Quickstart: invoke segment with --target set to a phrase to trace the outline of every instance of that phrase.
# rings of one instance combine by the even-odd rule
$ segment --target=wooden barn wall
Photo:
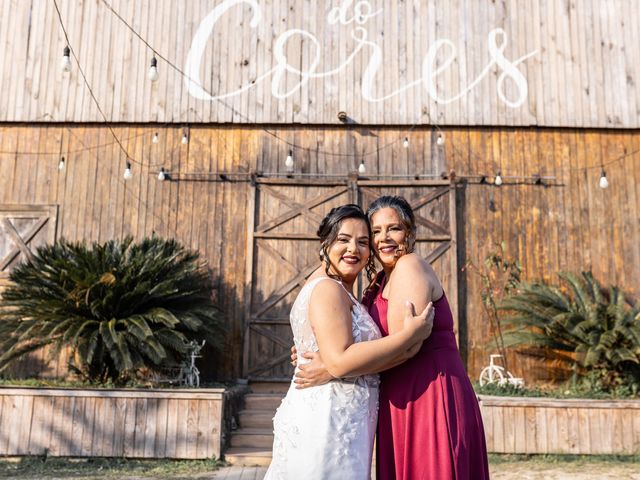
[[[189,181],[159,182],[155,177],[160,166],[174,173],[261,171],[265,173],[283,172],[289,141],[297,145],[294,154],[297,173],[346,175],[355,169],[364,154],[368,174],[395,175],[438,174],[431,159],[432,130],[413,130],[408,149],[401,146],[405,131],[392,128],[271,128],[209,127],[191,128],[189,145],[181,145],[182,129],[127,126],[114,129],[136,162],[132,165],[134,176],[128,183],[123,180],[124,156],[106,128],[95,126],[6,126],[0,138],[0,204],[59,205],[57,237],[103,241],[131,234],[138,238],[155,233],[177,239],[203,254],[217,280],[216,295],[229,325],[226,354],[220,359],[211,358],[203,367],[208,376],[217,373],[232,377],[240,375],[246,278],[247,210],[251,188],[249,183]],[[445,131],[446,164],[460,175],[482,174],[493,175],[500,169],[506,181],[502,187],[469,183],[458,186],[458,254],[460,267],[469,259],[480,263],[496,242],[505,240],[508,253],[520,259],[527,279],[557,280],[556,271],[591,269],[600,281],[621,285],[637,296],[640,292],[640,157],[636,154],[614,162],[617,157],[640,149],[640,135],[633,131],[608,131],[453,128]],[[488,362],[489,327],[481,308],[478,277],[460,271],[461,340],[472,377]],[[509,177],[538,174],[556,177],[551,186],[510,184]],[[514,368],[516,374],[530,380],[537,365],[525,359]],[[597,186],[601,163],[605,163],[611,186],[604,191]],[[66,170],[58,172],[59,155],[66,156]],[[155,145],[150,141],[157,130],[161,141]],[[354,157],[337,157],[335,153],[354,153]],[[48,373],[60,373],[60,367],[53,366]]]
[[[344,111],[357,123],[409,125],[418,124],[640,128],[638,79],[640,17],[636,0],[512,0],[490,1],[466,0],[387,0],[318,2],[310,0],[255,0],[238,2],[222,15],[204,42],[200,73],[202,87],[218,100],[201,99],[188,94],[182,75],[197,28],[210,12],[224,4],[223,0],[57,0],[70,43],[109,122],[285,124],[292,123],[337,124],[337,112]],[[100,122],[104,121],[84,85],[74,60],[72,73],[62,75],[59,64],[66,41],[52,0],[5,0],[0,3],[0,92],[0,121]],[[146,76],[153,52],[108,9],[109,4],[157,53],[160,79],[152,84]],[[291,70],[274,82],[278,41],[291,29],[301,29],[284,43],[283,52]],[[428,94],[430,76],[423,73],[429,54],[441,41],[450,41],[455,52],[445,45],[438,48],[434,64],[435,94]],[[498,98],[500,86],[511,103],[519,100],[514,71],[519,73],[529,89],[522,104],[513,109]],[[488,37],[492,30],[500,28],[507,36],[496,38],[493,64]],[[331,8],[343,5],[343,23],[328,21]],[[371,71],[370,96],[364,95],[362,85],[369,67]],[[365,18],[354,16],[355,4],[361,4]],[[356,37],[368,42],[350,59],[358,44]],[[255,26],[250,25],[253,12],[260,18]],[[380,54],[378,70],[373,59]],[[460,94],[459,100],[443,102]],[[317,54],[317,67],[311,67]]]

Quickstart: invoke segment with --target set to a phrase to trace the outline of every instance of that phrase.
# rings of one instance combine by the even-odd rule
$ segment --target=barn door
[[[36,247],[55,242],[57,217],[57,206],[53,205],[0,205],[0,283],[6,282],[12,269],[21,262],[31,257]]]
[[[289,321],[289,312],[294,300],[308,277],[319,264],[317,229],[321,220],[333,207],[347,203],[355,203],[356,195],[353,181],[325,182],[282,179],[256,179],[254,195],[255,203],[249,207],[253,214],[253,226],[250,230],[249,260],[251,264],[250,295],[245,319],[244,363],[243,368],[245,377],[254,380],[290,380],[293,370],[289,363],[290,347],[293,341]]]
[[[452,309],[456,338],[458,333],[457,268],[455,221],[455,190],[447,180],[440,181],[421,180],[417,181],[358,181],[361,205],[365,208],[375,199],[382,195],[400,195],[406,198],[413,208],[417,225],[416,252],[430,262],[441,281]]]
[[[290,380],[292,372],[289,359],[292,337],[289,321],[289,312],[295,298],[308,277],[319,264],[317,229],[322,218],[332,207],[348,203],[360,203],[365,209],[371,201],[381,195],[402,195],[411,203],[418,225],[416,250],[432,264],[442,282],[454,314],[455,328],[457,334],[457,264],[455,242],[455,211],[454,190],[447,181],[366,181],[354,179],[337,183],[267,179],[257,179],[254,195],[255,204],[250,206],[253,215],[253,226],[250,230],[249,247],[250,278],[246,278],[251,289],[246,318],[244,353],[244,376],[253,380]]]

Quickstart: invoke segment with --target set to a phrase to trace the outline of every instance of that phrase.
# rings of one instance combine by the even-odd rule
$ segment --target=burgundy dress
[[[376,463],[378,480],[404,480],[489,479],[487,454],[482,420],[477,398],[468,378],[459,353],[453,331],[453,317],[445,295],[433,303],[435,310],[434,325],[431,335],[424,343],[417,355],[400,365],[381,373]],[[383,273],[378,278],[379,287],[368,292],[362,300],[384,336],[389,334],[387,318],[388,301],[381,296],[386,280]]]

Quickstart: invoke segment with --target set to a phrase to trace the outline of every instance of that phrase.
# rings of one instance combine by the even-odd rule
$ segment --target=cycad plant
[[[623,379],[640,387],[640,305],[631,302],[618,287],[604,288],[589,271],[581,274],[559,273],[565,288],[538,283],[522,284],[517,294],[511,296],[500,305],[500,309],[509,311],[502,321],[511,328],[505,335],[505,346],[526,345],[539,353],[552,353],[553,358],[562,360],[572,368],[576,376],[584,375],[597,370],[605,388],[615,385]]]
[[[2,294],[0,306],[0,372],[14,360],[45,345],[52,345],[54,354],[67,347],[71,348],[70,368],[92,382],[101,383],[121,383],[129,379],[141,368],[156,370],[180,361],[185,357],[188,340],[205,338],[209,344],[218,345],[221,332],[220,314],[211,302],[211,280],[209,272],[197,253],[187,250],[177,242],[153,236],[136,243],[129,237],[121,241],[109,241],[103,244],[94,243],[90,246],[63,241],[39,248],[33,257],[13,270],[10,277],[11,284]]]

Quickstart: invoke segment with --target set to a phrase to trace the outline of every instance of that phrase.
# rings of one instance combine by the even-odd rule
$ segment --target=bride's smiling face
[[[368,228],[365,222],[359,219],[349,218],[342,221],[336,237],[327,250],[328,257],[331,265],[330,268],[331,273],[338,276],[347,282],[352,282],[365,267],[371,254]]]

